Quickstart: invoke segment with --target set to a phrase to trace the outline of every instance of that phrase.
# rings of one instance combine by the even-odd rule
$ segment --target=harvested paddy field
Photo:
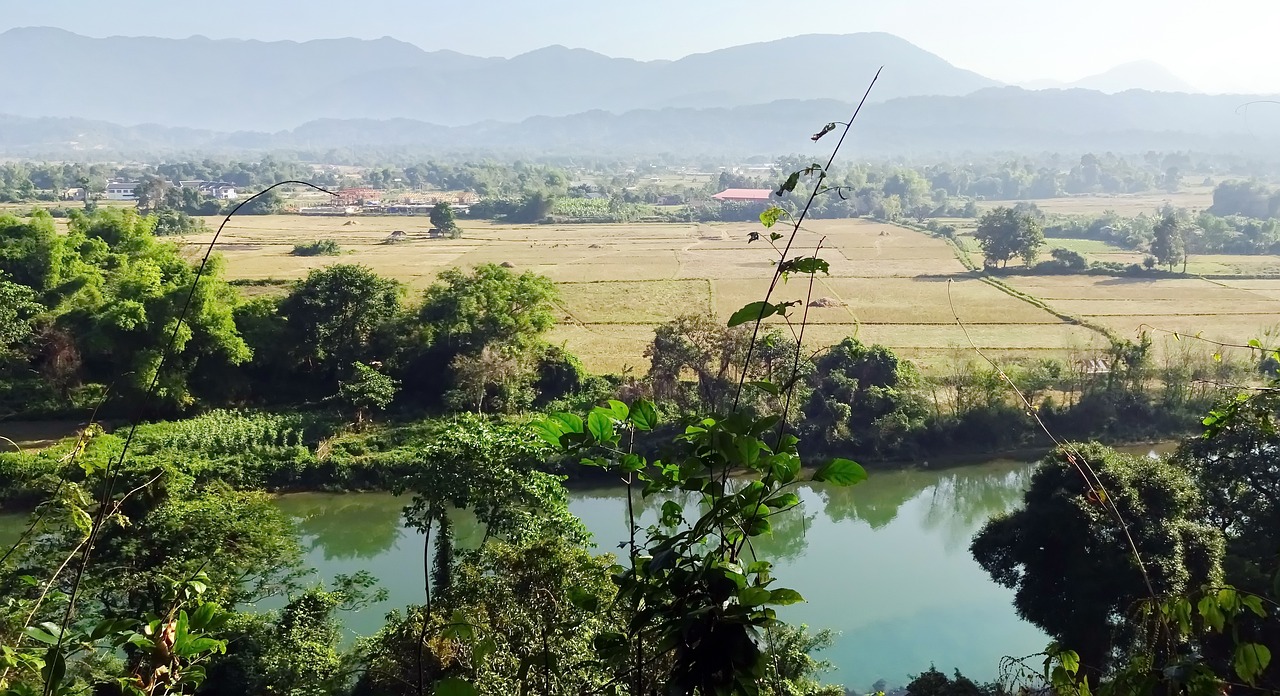
[[[502,225],[463,220],[463,237],[456,240],[428,238],[429,221],[422,217],[339,217],[267,216],[238,218],[225,230],[220,244],[230,278],[243,281],[246,294],[281,290],[260,284],[300,279],[312,269],[335,263],[361,263],[405,283],[414,293],[428,286],[442,269],[492,262],[549,276],[560,289],[558,324],[549,337],[580,356],[590,370],[647,369],[644,353],[656,325],[685,313],[712,313],[722,320],[747,303],[763,298],[778,254],[762,241],[748,243],[748,235],[761,226],[747,223],[701,224]],[[775,301],[797,300],[810,304],[805,342],[815,349],[851,336],[891,346],[930,369],[963,351],[973,357],[970,341],[993,356],[1059,356],[1107,344],[1099,327],[1130,337],[1144,324],[1175,331],[1205,331],[1205,337],[1244,340],[1280,320],[1280,281],[1212,281],[1200,279],[1133,279],[1090,276],[1010,277],[1003,282],[1032,298],[1019,297],[968,273],[946,241],[902,227],[863,220],[816,220],[798,235],[793,249],[809,255],[821,243],[832,274],[818,277],[810,294],[807,278],[793,277],[775,291]],[[338,256],[300,257],[290,255],[293,245],[332,238],[343,250]],[[1049,245],[1080,247],[1091,256],[1116,253],[1104,245],[1073,240],[1050,240]],[[1266,264],[1272,258],[1232,256],[1203,263]],[[194,256],[209,234],[184,239]],[[1085,320],[1079,325],[1039,306],[1041,300],[1058,313]],[[956,324],[956,315],[964,322],[967,333]]]

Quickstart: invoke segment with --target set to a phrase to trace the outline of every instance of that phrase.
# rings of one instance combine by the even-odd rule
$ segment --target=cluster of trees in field
[[[194,191],[177,191],[176,182],[187,180],[224,181],[253,192],[287,179],[306,180],[326,187],[363,186],[392,191],[471,191],[486,200],[471,212],[474,217],[501,218],[517,222],[536,222],[552,217],[560,221],[715,220],[738,221],[754,219],[758,206],[718,204],[708,196],[726,188],[773,188],[779,174],[807,165],[793,158],[780,158],[759,174],[707,162],[708,171],[720,171],[707,185],[683,181],[684,168],[616,162],[556,163],[476,161],[430,161],[390,164],[381,163],[352,170],[267,156],[256,162],[214,160],[165,162],[148,165],[9,164],[0,166],[0,202],[57,201],[68,187],[87,186],[91,193],[101,191],[108,177],[144,181],[145,206],[158,205],[189,215],[212,215],[223,211],[222,202],[201,197]],[[1183,170],[1196,165],[1190,154],[1148,154],[1143,159],[1087,154],[1075,161],[1058,155],[922,165],[888,162],[861,164],[832,170],[829,182],[837,191],[818,199],[810,212],[819,218],[870,216],[891,221],[935,217],[976,217],[978,200],[1015,200],[1083,194],[1109,194],[1176,190]],[[649,176],[666,172],[681,174],[669,183]],[[549,207],[525,206],[532,198],[553,200]],[[263,211],[276,212],[280,206],[263,206]]]

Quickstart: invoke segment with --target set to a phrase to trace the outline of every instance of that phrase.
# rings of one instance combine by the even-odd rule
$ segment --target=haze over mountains
[[[7,96],[4,112],[15,115],[84,117],[132,125],[143,123],[225,130],[280,130],[320,118],[411,118],[447,126],[573,114],[596,109],[615,112],[672,107],[732,107],[784,99],[855,99],[879,65],[891,65],[891,76],[875,91],[878,100],[917,95],[961,95],[999,83],[953,66],[938,57],[888,33],[798,37],[692,55],[676,61],[639,62],[556,45],[511,58],[481,58],[448,51],[429,52],[389,37],[373,41],[342,39],[294,43],[204,39],[90,38],[55,29],[27,28],[0,33],[0,65],[41,66],[38,70],[0,71],[0,92]]]
[[[482,58],[449,51],[430,52],[394,39],[273,42],[205,39],[90,38],[55,29],[27,28],[0,33],[0,65],[38,65],[40,70],[0,70],[0,153],[34,156],[81,151],[147,152],[351,148],[416,148],[567,153],[647,152],[768,153],[804,151],[808,135],[826,121],[844,119],[879,65],[886,67],[855,133],[864,152],[884,155],[935,151],[1208,149],[1262,152],[1280,148],[1280,113],[1242,113],[1239,106],[1253,98],[1184,94],[1192,88],[1156,64],[1129,64],[1059,89],[1034,91],[1001,85],[889,34],[811,35],[729,48],[670,61],[634,61],[556,45],[511,58]]]

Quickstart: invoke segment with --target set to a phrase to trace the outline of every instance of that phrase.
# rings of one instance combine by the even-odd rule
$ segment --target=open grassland
[[[1242,343],[1273,331],[1280,319],[1280,281],[1257,280],[1217,281],[1195,278],[1160,279],[1118,278],[1086,276],[1011,277],[1005,281],[1017,290],[1039,298],[1054,309],[1105,327],[1124,337],[1134,338],[1144,329],[1158,337],[1172,332],[1230,343]]]
[[[1023,201],[984,201],[979,203],[979,209],[984,211],[1001,206],[1012,206],[1019,202],[1033,203],[1047,214],[1098,215],[1111,211],[1124,216],[1134,216],[1144,213],[1151,215],[1166,204],[1197,211],[1206,209],[1212,205],[1213,187],[1196,185],[1171,193],[1155,193],[1107,195],[1095,194]]]
[[[557,283],[561,297],[551,341],[563,343],[594,371],[646,370],[644,353],[656,325],[685,313],[713,314],[722,320],[747,303],[762,299],[774,271],[775,252],[764,241],[747,242],[756,224],[501,225],[464,220],[461,240],[428,239],[426,217],[333,217],[265,216],[237,218],[225,231],[220,244],[230,278],[246,281],[296,280],[314,268],[340,262],[365,264],[420,291],[445,269],[494,262],[547,275]],[[905,228],[862,220],[817,220],[798,235],[793,250],[809,255],[816,247],[831,264],[831,276],[819,276],[811,291],[805,277],[792,277],[775,291],[775,301],[800,300],[793,316],[798,319],[809,305],[805,343],[816,349],[850,336],[887,345],[933,370],[955,362],[958,353],[974,357],[971,343],[996,358],[1020,355],[1062,357],[1106,345],[1106,337],[1092,325],[1131,337],[1142,324],[1242,342],[1280,320],[1280,280],[1218,282],[1200,279],[1130,279],[1089,276],[1009,277],[1005,284],[1047,304],[1054,312],[967,273],[949,243]],[[335,257],[296,257],[289,254],[294,245],[324,239],[336,240],[343,252]],[[1093,253],[1110,253],[1103,244],[1053,239]],[[183,239],[194,257],[209,234]],[[244,293],[279,292],[279,287],[245,285]],[[403,242],[387,242],[396,230],[407,233]],[[1255,257],[1226,257],[1233,263],[1243,263]],[[779,330],[792,331],[783,322],[770,320]]]

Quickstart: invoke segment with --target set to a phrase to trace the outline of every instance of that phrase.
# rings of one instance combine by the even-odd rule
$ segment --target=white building
[[[136,200],[136,190],[140,182],[132,181],[114,181],[107,184],[104,197],[108,200],[127,201]]]

